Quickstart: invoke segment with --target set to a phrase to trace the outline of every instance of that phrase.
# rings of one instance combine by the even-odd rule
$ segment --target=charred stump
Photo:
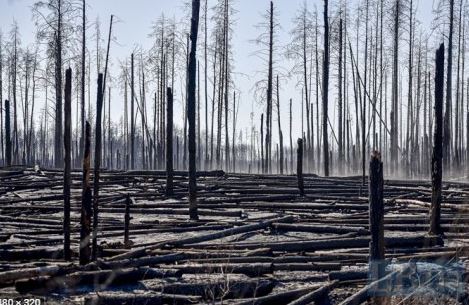
[[[91,128],[90,123],[86,120],[85,135],[85,142],[83,160],[82,200],[81,209],[81,216],[80,239],[79,260],[81,265],[84,265],[90,262],[91,255],[90,242],[92,207],[92,193],[90,184],[91,164],[90,148],[91,144]]]
[[[299,138],[298,137],[297,160],[297,173],[298,187],[300,195],[303,196],[304,194],[304,187],[303,168],[303,139]]]

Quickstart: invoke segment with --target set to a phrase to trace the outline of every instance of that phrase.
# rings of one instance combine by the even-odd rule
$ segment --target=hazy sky
[[[88,20],[91,24],[99,15],[102,25],[102,33],[106,38],[110,14],[115,15],[119,21],[114,27],[113,32],[117,42],[111,45],[111,58],[122,60],[129,56],[135,45],[140,45],[147,49],[151,44],[151,40],[148,36],[151,30],[152,23],[163,13],[170,18],[174,16],[179,20],[183,15],[182,6],[183,0],[88,0]],[[258,48],[250,40],[255,39],[260,32],[254,27],[259,21],[259,17],[269,6],[269,0],[235,0],[235,8],[238,12],[235,16],[237,21],[234,29],[233,46],[236,86],[241,92],[241,107],[239,115],[239,125],[244,128],[248,126],[249,120],[249,114],[254,108],[256,125],[258,124],[260,113],[265,109],[253,101],[253,94],[252,90],[254,82],[263,76],[255,72],[263,69],[263,63],[253,54]],[[22,43],[23,47],[33,42],[34,34],[34,25],[32,20],[31,7],[35,0],[0,0],[0,28],[5,34],[9,31],[13,20],[17,20],[20,28]],[[283,81],[281,85],[282,89],[280,94],[284,135],[288,129],[288,100],[293,97],[294,109],[294,130],[301,130],[301,103],[300,99],[301,89],[295,87],[297,77],[293,77],[290,81]],[[292,18],[304,0],[278,0],[274,2],[282,28],[279,34],[279,43],[284,45],[290,41],[290,31],[292,27]],[[424,26],[428,26],[432,17],[431,13],[434,0],[419,0],[418,7],[418,16]],[[112,98],[113,105],[112,112],[115,120],[122,114],[123,98],[119,98],[117,89]],[[319,13],[322,14],[323,1],[317,0],[306,0],[309,7],[317,6]],[[345,0],[355,9],[357,0]],[[330,106],[330,116],[335,118],[335,107]],[[89,36],[94,35],[94,26],[90,25]],[[180,118],[180,107],[177,107],[175,115]],[[331,10],[334,10],[334,1],[330,1]],[[214,4],[215,0],[209,0],[209,7]],[[335,98],[331,93],[331,104]],[[177,95],[178,87],[175,87]],[[286,68],[290,68],[287,63]]]

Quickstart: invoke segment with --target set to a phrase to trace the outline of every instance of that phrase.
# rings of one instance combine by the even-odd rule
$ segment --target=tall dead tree
[[[266,172],[269,173],[271,172],[271,155],[272,123],[272,102],[273,80],[273,50],[274,20],[273,22],[274,15],[274,11],[273,0],[270,3],[270,11],[269,34],[269,48],[268,71],[267,94],[267,105],[266,128],[266,140],[265,138],[266,146]]]
[[[91,124],[86,120],[85,127],[84,149],[83,160],[82,190],[81,216],[80,237],[79,260],[81,265],[85,265],[90,262],[91,254],[90,241],[92,209],[92,193],[90,184],[91,166],[91,152],[90,148],[91,144]]]
[[[170,196],[173,195],[173,174],[174,176],[173,169],[173,96],[171,88],[167,88],[167,115],[166,138],[166,176],[167,174],[166,183],[166,196]]]
[[[92,246],[92,259],[96,260],[98,255],[97,234],[99,218],[99,183],[102,148],[102,117],[103,95],[103,74],[99,73],[98,80],[97,97],[96,118],[96,122],[95,129],[96,127],[95,137],[95,147],[94,170],[93,199],[93,223]]]
[[[63,194],[64,196],[64,221],[63,225],[64,235],[64,259],[69,261],[71,257],[70,244],[70,208],[71,176],[71,138],[72,134],[71,123],[71,82],[72,72],[69,67],[66,71],[65,85],[64,116],[64,169]]]
[[[430,223],[429,234],[434,235],[439,235],[443,233],[441,226],[441,212],[442,190],[442,170],[443,148],[443,114],[444,68],[444,44],[441,44],[436,53],[435,68],[435,88],[434,94],[435,98],[434,103],[435,114],[433,150],[432,157],[432,198],[430,212]]]
[[[328,133],[328,101],[329,79],[329,32],[328,9],[328,0],[324,0],[324,47],[323,70],[323,96],[323,120],[322,124],[323,132],[323,150],[324,174],[326,177],[329,176],[329,156]]]
[[[447,72],[446,89],[446,100],[443,127],[443,161],[445,166],[448,167],[450,166],[451,156],[451,131],[452,109],[452,55],[453,43],[454,13],[454,0],[449,0],[449,22],[448,45]]]
[[[10,104],[9,100],[5,100],[5,151],[6,165],[11,167],[12,163],[12,152],[11,133],[11,127],[10,122],[11,118],[10,109]]]
[[[196,165],[196,94],[195,90],[196,80],[196,55],[200,4],[200,0],[192,0],[192,12],[190,36],[191,45],[190,46],[190,50],[188,70],[188,85],[187,108],[188,123],[189,127],[188,133],[189,167],[189,214],[191,220],[198,220],[197,203]]]
[[[398,141],[399,135],[398,130],[398,100],[399,96],[398,83],[399,72],[398,68],[399,48],[399,34],[400,26],[401,4],[401,0],[395,0],[394,4],[393,15],[394,20],[393,25],[393,64],[392,75],[392,99],[390,120],[391,120],[390,148],[391,158],[391,166],[392,170],[396,170],[398,163]]]
[[[208,13],[208,0],[205,0],[204,11],[204,84],[205,106],[205,169],[208,170],[209,158],[209,151],[208,146],[209,140],[209,136],[208,129],[209,131],[208,122],[208,71],[207,48],[207,33],[208,25],[207,21]]]
[[[130,102],[131,106],[131,116],[130,120],[131,120],[130,142],[130,154],[131,164],[130,168],[135,170],[135,109],[134,102],[135,104],[134,77],[134,55],[132,52],[131,57],[131,98]]]
[[[279,164],[280,174],[283,174],[284,170],[284,158],[283,139],[283,135],[281,126],[280,105],[279,84],[279,78],[277,74],[276,83],[276,88],[277,102],[276,100],[277,108],[277,117],[279,136]]]
[[[0,149],[1,153],[0,153],[2,161],[2,165],[5,166],[6,161],[5,160],[4,139],[4,128],[3,130],[4,122],[4,114],[3,107],[1,107],[1,105],[3,101],[3,59],[4,61],[3,52],[3,38],[1,30],[0,33]]]
[[[343,36],[343,22],[342,17],[339,21],[339,37],[338,46],[339,50],[338,59],[338,115],[338,163],[339,161],[338,167],[341,171],[344,167],[344,158],[343,123],[342,124],[343,118],[343,99],[342,78],[342,74],[343,70],[342,65]]]
[[[85,139],[84,140],[85,134],[85,115],[86,117],[85,110],[85,86],[86,64],[86,0],[82,0],[82,27],[81,60],[81,76],[80,91],[81,105],[80,103],[81,109],[81,128],[80,143],[80,147],[79,151],[83,153],[83,147]]]

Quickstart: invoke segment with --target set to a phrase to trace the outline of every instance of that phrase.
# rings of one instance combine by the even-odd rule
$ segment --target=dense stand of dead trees
[[[328,1],[324,1],[323,14],[303,3],[294,18],[289,42],[279,41],[280,26],[276,6],[271,2],[257,29],[262,32],[255,42],[265,69],[255,85],[255,98],[263,105],[252,112],[250,123],[244,118],[247,111],[235,78],[232,38],[236,27],[235,7],[231,0],[218,0],[213,5],[206,0],[200,4],[199,52],[195,60],[195,127],[197,168],[257,173],[294,173],[296,158],[293,140],[298,134],[304,140],[304,171],[328,175],[359,173],[365,176],[367,156],[375,149],[381,150],[387,173],[409,177],[425,177],[430,173],[432,137],[434,124],[431,74],[436,70],[431,60],[434,43],[444,40],[447,54],[446,85],[443,112],[443,163],[447,175],[461,176],[469,166],[469,118],[468,81],[465,74],[466,9],[466,0],[441,1],[436,8],[433,33],[428,35],[418,19],[417,4],[412,0],[362,0],[356,4],[343,3],[329,7]],[[100,162],[103,167],[115,169],[165,169],[168,151],[173,151],[174,169],[189,169],[189,72],[191,42],[188,24],[179,25],[177,20],[161,16],[155,23],[150,35],[154,42],[149,51],[136,47],[126,60],[119,62],[120,75],[116,76],[111,51],[113,16],[109,25],[106,49],[102,48],[100,25],[96,23],[95,44],[87,34],[89,10],[86,1],[49,0],[37,2],[33,7],[38,36],[33,48],[22,45],[19,25],[14,22],[8,36],[0,35],[1,165],[36,164],[47,167],[62,167],[64,132],[63,70],[66,65],[76,66],[76,85],[72,89],[72,113],[76,107],[76,124],[72,126],[71,166],[77,167],[82,163],[85,142],[86,120],[92,122],[98,111],[91,99],[93,76],[91,63],[96,63],[96,71],[103,72],[102,156]],[[175,106],[182,105],[182,120],[174,120],[174,139],[170,150],[167,146],[167,88],[172,88]],[[285,90],[281,84],[289,77],[297,80],[297,94]],[[121,99],[125,101],[122,116],[117,119],[114,109]],[[293,126],[297,115],[301,115],[301,130]],[[293,65],[286,74],[283,61]],[[289,131],[289,142],[283,128]],[[289,106],[289,113],[282,110]]]

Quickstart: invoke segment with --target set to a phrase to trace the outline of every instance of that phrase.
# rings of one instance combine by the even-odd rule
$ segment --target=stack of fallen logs
[[[72,172],[71,208],[71,239],[72,261],[63,260],[63,218],[62,172],[53,170],[38,170],[22,168],[0,170],[0,296],[18,298],[33,296],[45,297],[50,304],[62,303],[66,300],[88,304],[309,304],[359,304],[367,300],[378,286],[396,274],[410,274],[408,278],[416,277],[429,268],[434,274],[436,266],[444,265],[446,269],[460,267],[461,281],[466,281],[467,231],[469,220],[469,184],[444,181],[441,220],[445,238],[428,235],[428,215],[431,198],[430,182],[384,180],[384,233],[386,276],[373,281],[368,278],[369,247],[370,239],[368,186],[362,186],[361,177],[331,178],[304,175],[304,196],[299,194],[296,176],[226,174],[220,171],[198,173],[198,204],[200,221],[189,221],[187,198],[187,175],[182,172],[175,172],[174,195],[168,198],[164,195],[165,171],[103,171],[100,176],[99,259],[88,264],[79,265],[78,258],[80,228],[81,172]],[[445,285],[444,291],[455,304],[467,297],[463,291]],[[427,289],[425,281],[419,281],[419,289]]]

